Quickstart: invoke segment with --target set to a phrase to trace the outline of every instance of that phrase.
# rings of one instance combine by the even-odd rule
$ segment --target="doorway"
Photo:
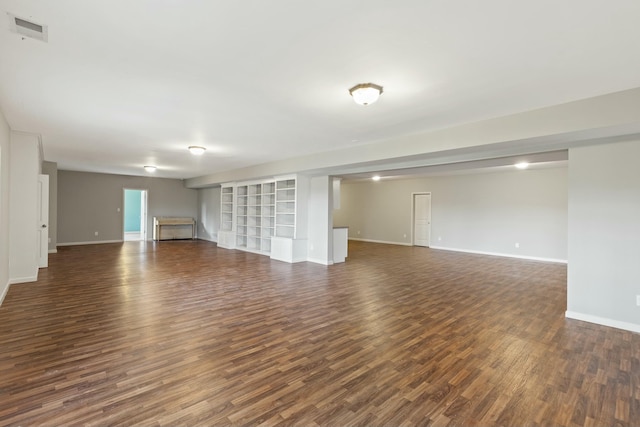
[[[430,241],[431,205],[431,193],[413,193],[412,208],[413,228],[412,241],[414,246],[430,247]]]
[[[124,211],[123,215],[124,219],[123,241],[142,241],[147,240],[147,190],[141,189],[128,189],[124,188]]]

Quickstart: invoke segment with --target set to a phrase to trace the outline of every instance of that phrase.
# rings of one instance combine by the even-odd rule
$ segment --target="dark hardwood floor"
[[[351,242],[348,262],[329,267],[309,263],[287,264],[245,252],[221,249],[204,240],[63,247],[50,258],[50,268],[41,270],[39,282],[12,285],[0,310],[0,425],[190,425],[411,426],[415,425],[612,426],[640,425],[640,335],[563,318],[566,307],[566,266],[553,264],[398,246]]]

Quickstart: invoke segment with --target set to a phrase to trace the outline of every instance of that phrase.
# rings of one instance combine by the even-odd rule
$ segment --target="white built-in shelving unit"
[[[271,239],[274,235],[275,231],[275,182],[266,182],[262,183],[243,184],[236,187],[237,194],[236,205],[236,248],[242,249],[258,253],[269,254],[271,250]]]
[[[231,249],[235,248],[236,241],[235,228],[235,199],[236,195],[235,186],[233,183],[229,183],[221,185],[220,208],[220,228],[218,232],[218,246],[224,248]]]
[[[240,185],[236,187],[237,193],[236,206],[236,247],[240,249],[247,249],[247,225],[248,203],[248,185]]]
[[[300,233],[301,226],[297,221],[301,214],[298,202],[297,180],[295,176],[257,182],[245,182],[224,184],[221,188],[221,221],[218,246],[226,248],[234,248],[272,256],[274,258],[292,262],[303,259],[303,255],[293,256],[295,248],[306,248],[306,241],[294,242]],[[302,215],[304,225],[302,235],[305,235],[306,225],[306,215]],[[274,244],[276,244],[276,254],[274,254]]]
[[[295,238],[296,212],[296,194],[295,179],[284,180],[276,181],[276,209],[275,222],[276,230],[275,235],[279,237]]]
[[[271,239],[275,234],[275,183],[272,182],[262,183],[262,214],[260,219],[261,231],[260,235],[261,247],[261,251],[264,253],[271,253]]]
[[[234,187],[222,187],[221,192],[221,231],[232,231],[233,227],[233,207]]]

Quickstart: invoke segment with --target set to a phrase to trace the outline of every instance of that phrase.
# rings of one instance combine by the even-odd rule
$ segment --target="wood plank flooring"
[[[241,251],[218,249],[215,244],[202,241],[136,242],[60,248],[36,283],[12,285],[0,310],[0,425],[159,425],[416,426],[420,425],[607,426],[640,425],[640,335],[563,318],[566,307],[566,266],[561,265],[398,246],[351,242],[348,262],[329,267],[308,263],[291,265]]]

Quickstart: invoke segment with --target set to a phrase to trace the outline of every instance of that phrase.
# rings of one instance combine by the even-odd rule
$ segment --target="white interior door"
[[[428,247],[430,244],[430,231],[431,209],[431,194],[415,194],[413,202],[414,224],[414,231],[413,242],[415,246],[423,246]]]
[[[38,196],[39,200],[38,225],[38,246],[39,250],[38,265],[41,268],[48,267],[48,244],[49,210],[49,175],[38,175]]]

